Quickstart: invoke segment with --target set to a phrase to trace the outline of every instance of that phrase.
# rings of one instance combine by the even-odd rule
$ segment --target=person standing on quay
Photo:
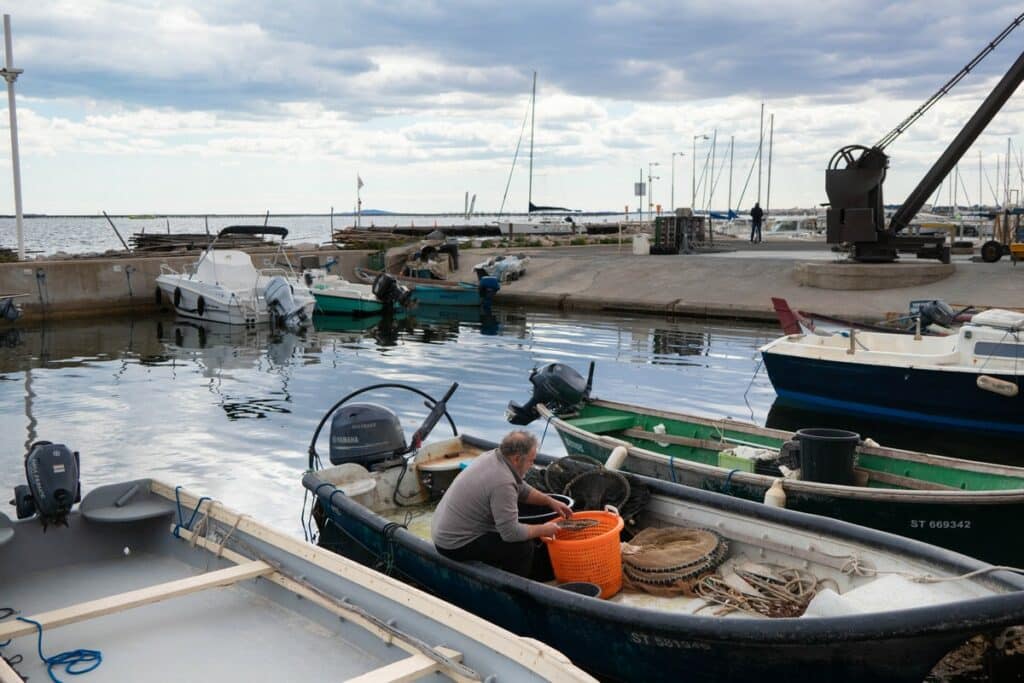
[[[759,202],[756,202],[750,213],[752,221],[751,224],[751,232],[750,241],[760,243],[762,240],[762,236],[761,232],[764,213],[759,204]]]

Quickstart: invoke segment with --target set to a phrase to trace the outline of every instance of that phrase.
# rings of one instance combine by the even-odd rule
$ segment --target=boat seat
[[[99,487],[87,494],[82,501],[79,510],[83,517],[91,522],[110,523],[132,522],[174,515],[176,508],[174,502],[152,492],[149,478]]]
[[[12,539],[14,535],[13,523],[11,521],[4,513],[0,512],[0,546],[4,545]]]
[[[607,416],[601,416],[578,418],[568,421],[571,425],[592,433],[599,434],[603,433],[621,431],[635,426],[636,422],[636,415],[609,415]]]

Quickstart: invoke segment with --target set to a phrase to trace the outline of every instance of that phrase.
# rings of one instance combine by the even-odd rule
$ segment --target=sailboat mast
[[[533,81],[531,103],[531,130],[530,145],[529,168],[528,201],[528,214],[532,206],[532,177],[534,149],[534,132],[535,114],[536,92],[536,84],[537,74],[534,70],[533,77]]]

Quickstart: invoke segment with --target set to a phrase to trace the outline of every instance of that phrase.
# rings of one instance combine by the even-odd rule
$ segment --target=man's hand
[[[567,519],[572,518],[572,511],[570,507],[564,503],[552,497],[548,496],[548,504],[550,508],[558,513],[562,518]]]
[[[554,539],[559,529],[557,522],[554,521],[534,526],[535,532],[535,538],[543,538]]]

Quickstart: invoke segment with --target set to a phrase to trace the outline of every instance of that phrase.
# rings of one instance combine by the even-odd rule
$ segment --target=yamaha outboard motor
[[[291,285],[281,276],[275,276],[268,283],[264,292],[264,297],[268,306],[275,318],[289,330],[294,330],[307,320],[307,316],[302,306],[295,301]]]
[[[356,463],[368,468],[400,457],[409,450],[400,422],[396,414],[386,407],[372,403],[352,403],[339,408],[332,419],[330,434],[330,462],[334,465],[345,463]]]
[[[509,422],[516,425],[527,425],[541,416],[535,407],[541,403],[557,414],[571,412],[576,409],[589,398],[595,364],[591,362],[587,380],[570,367],[559,363],[554,363],[532,371],[529,379],[533,387],[533,396],[523,407],[511,401],[506,410],[506,417]]]
[[[67,517],[73,505],[81,500],[81,493],[79,477],[79,453],[70,451],[64,444],[56,444],[46,441],[40,441],[33,444],[25,458],[27,485],[15,486],[14,498],[11,502],[16,508],[18,519],[25,519],[37,514],[45,530],[49,524],[67,526]]]
[[[386,307],[393,307],[396,303],[404,307],[408,307],[411,299],[411,290],[403,286],[397,281],[395,277],[387,273],[380,273],[375,279],[372,285],[372,291],[375,297]]]

